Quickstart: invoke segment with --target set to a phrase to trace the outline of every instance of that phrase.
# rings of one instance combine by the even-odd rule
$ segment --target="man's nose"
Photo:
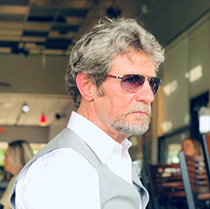
[[[146,78],[146,80],[143,85],[141,89],[137,92],[136,97],[136,99],[138,102],[143,101],[146,103],[150,104],[151,103],[154,101],[154,95],[152,91],[150,84],[149,86],[149,82]]]

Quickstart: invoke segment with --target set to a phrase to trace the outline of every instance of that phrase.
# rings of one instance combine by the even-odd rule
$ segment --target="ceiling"
[[[12,53],[17,54],[21,53],[25,55],[34,54],[39,54],[43,53],[48,54],[68,54],[70,50],[79,37],[81,33],[93,24],[93,20],[98,20],[97,16],[101,17],[106,14],[106,10],[110,6],[112,1],[106,0],[101,1],[99,0],[0,0],[0,53]]]

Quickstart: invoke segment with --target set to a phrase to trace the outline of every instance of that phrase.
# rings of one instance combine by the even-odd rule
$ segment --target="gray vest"
[[[148,193],[141,183],[136,173],[133,170],[133,186],[118,176],[109,169],[106,165],[102,164],[100,160],[86,143],[77,135],[71,130],[66,127],[63,131],[52,140],[36,155],[30,160],[22,170],[18,176],[11,193],[11,204],[13,209],[16,209],[15,202],[15,191],[16,183],[18,179],[24,176],[32,163],[38,158],[43,155],[54,150],[59,148],[68,147],[73,149],[78,152],[88,160],[93,166],[96,170],[99,176],[101,193],[101,208],[104,209],[139,209],[140,205],[140,197],[142,203],[143,209],[145,208],[148,202],[149,198]]]

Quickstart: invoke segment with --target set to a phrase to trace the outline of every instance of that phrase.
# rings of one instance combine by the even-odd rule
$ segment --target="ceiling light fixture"
[[[62,119],[60,118],[65,118],[67,116],[65,114],[61,114],[57,113],[56,115],[55,113],[55,118],[58,120]]]
[[[22,107],[22,112],[26,113],[29,112],[30,109],[28,105],[27,104],[23,104]]]
[[[39,125],[42,126],[47,126],[48,125],[47,120],[45,114],[42,114],[39,121]]]

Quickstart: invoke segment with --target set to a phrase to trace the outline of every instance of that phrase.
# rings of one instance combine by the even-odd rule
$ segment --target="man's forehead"
[[[118,71],[122,71],[122,68],[124,68],[124,66],[130,66],[130,69],[135,68],[139,70],[142,69],[146,68],[150,68],[155,70],[155,66],[153,61],[151,60],[147,54],[140,52],[130,52],[130,53],[119,55],[115,58],[113,59],[111,67],[111,71],[112,69],[116,69]],[[119,65],[119,69],[118,67]]]
[[[120,59],[120,64],[123,59],[125,61],[132,65],[133,64],[135,64],[137,62],[144,64],[149,63],[154,64],[154,63],[149,57],[146,53],[139,51],[130,51],[132,52],[128,52],[124,54],[121,54],[117,56],[113,59],[112,64],[115,64],[119,62]]]

